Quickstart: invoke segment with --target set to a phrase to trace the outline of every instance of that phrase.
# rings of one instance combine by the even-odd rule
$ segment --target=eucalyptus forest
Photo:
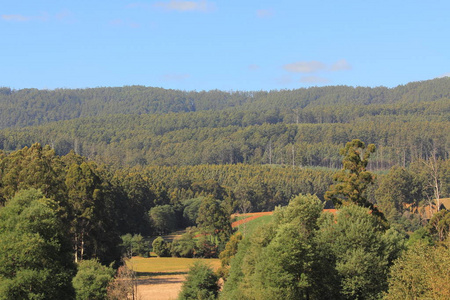
[[[450,299],[450,81],[448,77],[387,88],[334,86],[272,91],[185,91],[139,86],[44,90],[0,88],[0,299],[130,299],[130,290],[118,286],[134,272],[126,269],[125,261],[133,256],[148,256],[151,250],[159,256],[220,258],[222,265],[216,272],[203,264],[192,265],[178,299]],[[232,213],[273,212],[272,220],[250,233],[236,231],[231,225]],[[166,242],[163,236],[178,230],[185,230],[181,238]]]

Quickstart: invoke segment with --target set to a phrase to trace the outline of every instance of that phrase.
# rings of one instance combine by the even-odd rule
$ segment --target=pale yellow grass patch
[[[186,275],[191,265],[196,261],[203,261],[215,270],[217,270],[220,266],[220,259],[179,258],[169,257],[160,258],[156,257],[145,258],[139,257],[134,257],[127,261],[127,265],[138,273],[138,295],[141,300],[151,299],[154,300],[165,300],[176,299],[181,289],[182,285],[185,280]]]

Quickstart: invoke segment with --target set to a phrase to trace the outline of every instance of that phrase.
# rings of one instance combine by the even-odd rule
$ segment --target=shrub
[[[73,279],[73,286],[76,292],[76,300],[99,300],[106,299],[107,293],[107,289],[108,285],[113,278],[115,272],[113,268],[105,266],[99,263],[98,260],[92,259],[94,260],[84,260],[79,263],[78,267],[78,271],[76,275]]]
[[[166,257],[170,256],[170,253],[168,245],[162,237],[159,237],[155,239],[152,244],[153,249],[153,253],[154,251],[158,257]]]
[[[202,262],[196,262],[190,269],[185,283],[183,285],[178,300],[192,300],[196,299],[201,300],[212,299],[216,299],[218,294],[219,287],[217,283],[218,279],[213,270],[208,266]]]

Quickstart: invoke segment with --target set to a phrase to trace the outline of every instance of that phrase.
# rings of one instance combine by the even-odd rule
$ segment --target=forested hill
[[[150,165],[183,165],[244,163],[257,164],[278,164],[282,165],[340,167],[339,149],[348,141],[357,138],[367,143],[375,143],[378,150],[371,162],[371,168],[384,169],[396,164],[407,165],[414,160],[428,157],[433,150],[440,157],[448,159],[450,150],[450,77],[426,81],[415,82],[389,89],[384,87],[371,88],[339,86],[321,87],[291,90],[248,92],[232,92],[214,91],[190,92],[138,86],[115,88],[68,89],[46,90],[28,89],[13,91],[7,87],[0,90],[0,149],[11,151],[38,142],[51,145],[59,155],[65,155],[73,148],[77,153],[98,161],[119,166]]]
[[[368,107],[368,111],[372,114],[381,113],[379,105],[388,105],[386,109],[405,109],[405,105],[411,106],[416,110],[424,109],[426,105],[418,103],[427,102],[427,107],[431,106],[431,110],[437,106],[447,108],[450,97],[450,78],[442,78],[427,81],[415,82],[389,89],[384,87],[373,88],[340,86],[318,87],[303,89],[274,91],[226,92],[216,90],[199,92],[191,91],[170,90],[159,88],[139,86],[130,86],[110,88],[68,89],[44,90],[32,89],[12,90],[8,88],[0,88],[0,128],[19,127],[34,125],[57,121],[96,116],[103,116],[115,114],[162,114],[172,112],[190,112],[208,110],[223,110],[231,107],[246,111],[265,111],[275,109],[283,111],[292,110],[314,112],[316,107],[326,106],[335,108],[345,106],[356,108],[360,106]],[[298,121],[311,122],[318,122],[322,120],[304,119]],[[296,115],[303,116],[302,111]]]

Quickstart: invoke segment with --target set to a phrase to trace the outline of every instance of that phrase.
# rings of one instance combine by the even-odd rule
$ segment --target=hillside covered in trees
[[[376,145],[378,150],[370,163],[371,169],[387,169],[396,164],[406,166],[417,159],[426,159],[434,150],[440,158],[448,159],[449,151],[450,78],[442,78],[428,81],[416,82],[390,89],[382,87],[372,88],[337,86],[291,90],[247,92],[229,92],[215,91],[189,92],[139,86],[112,88],[38,90],[34,89],[16,90],[1,88],[0,96],[0,148],[10,152],[38,142],[51,145],[57,154],[65,155],[73,148],[76,153],[106,164],[120,166],[226,164],[275,164],[295,166],[321,166],[335,168],[340,168],[339,150],[348,141],[356,138]]]
[[[247,92],[189,92],[137,86],[72,90],[12,90],[4,87],[0,91],[0,249],[0,293],[6,299],[39,298],[91,299],[98,292],[102,300],[122,257],[148,254],[150,245],[146,245],[143,236],[155,236],[187,228],[186,233],[169,243],[158,237],[152,245],[159,255],[183,257],[221,257],[222,265],[219,276],[225,280],[224,291],[218,294],[217,275],[209,276],[212,291],[203,291],[207,295],[224,299],[278,299],[395,299],[420,296],[446,299],[449,289],[434,286],[434,282],[445,282],[449,253],[450,212],[440,199],[450,197],[450,77],[391,88],[357,88],[342,86],[292,90]],[[253,236],[233,235],[230,219],[231,213],[273,211],[275,221],[262,227]],[[336,215],[322,212],[327,199],[340,209]],[[198,281],[196,272],[208,275],[209,270],[197,265],[188,275]],[[99,275],[101,289],[89,286],[90,278]],[[188,278],[189,291],[182,291],[180,299],[197,289]],[[418,285],[418,290],[404,290],[410,284]]]

